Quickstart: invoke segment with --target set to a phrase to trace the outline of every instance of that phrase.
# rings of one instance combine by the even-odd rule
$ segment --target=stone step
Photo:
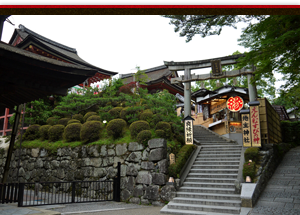
[[[214,173],[189,173],[187,177],[188,179],[188,177],[197,178],[226,178],[237,179],[238,174],[237,173],[235,174],[229,174],[225,173],[227,174],[222,173],[224,174]]]
[[[238,169],[192,169],[191,168],[190,173],[207,173],[216,174],[214,173],[223,174],[221,173],[226,174],[231,174],[238,173]]]
[[[225,161],[240,161],[240,157],[236,157],[232,158],[228,157],[206,157],[202,156],[204,157],[197,157],[195,161],[218,161],[218,162]]]
[[[183,186],[179,188],[179,191],[184,192],[202,193],[210,193],[227,194],[234,194],[235,190],[234,188],[214,188],[198,187],[189,187]]]
[[[241,155],[241,150],[224,150],[220,151],[214,150],[206,150],[202,151],[201,149],[201,151],[198,156],[199,156],[203,154],[218,154],[216,155],[223,154],[230,154]]]
[[[194,199],[211,199],[228,200],[241,200],[240,195],[241,194],[229,194],[211,193],[192,193],[188,192],[178,191],[176,194],[177,197],[196,198]]]
[[[241,200],[226,200],[208,199],[201,199],[193,198],[179,197],[175,197],[172,201],[175,203],[185,203],[189,204],[206,205],[211,205],[216,206],[214,205],[221,206],[238,207],[242,206],[241,205]]]
[[[201,211],[210,212],[226,213],[239,214],[240,212],[240,207],[234,207],[218,206],[214,206],[212,207],[208,205],[200,205],[192,204],[174,203],[172,200],[170,203],[169,201],[168,208],[170,209],[189,210]]]
[[[196,161],[195,160],[194,165],[239,165],[240,162],[238,160],[236,161]]]
[[[165,214],[172,214],[189,215],[224,215],[224,213],[207,212],[202,211],[188,210],[169,209],[167,205],[165,206],[161,209],[160,213]],[[226,212],[226,215],[236,215],[234,214],[227,214]]]
[[[220,154],[205,154],[199,153],[199,156],[198,154],[197,158],[212,157],[210,158],[215,157],[224,157],[237,158],[241,157],[241,154],[240,153],[238,154],[227,153],[226,155],[226,153]]]
[[[202,165],[196,164],[195,163],[192,167],[192,169],[238,169],[239,167],[239,165],[222,165],[224,164],[216,165],[212,165],[204,164],[206,165],[200,164]]]
[[[201,147],[201,152],[206,151],[226,151],[230,150],[235,151],[242,151],[242,149],[237,147],[203,147],[202,149]]]
[[[219,144],[220,145],[227,145],[232,146],[232,143],[224,142],[219,142],[221,141],[215,142],[207,142],[199,141],[201,146],[206,146]],[[196,137],[195,139],[197,140]]]
[[[201,178],[187,177],[185,181],[185,182],[189,182],[206,183],[234,183],[236,179],[232,178]]]
[[[184,181],[183,186],[192,187],[196,187],[201,188],[199,187],[214,188],[235,188],[235,187],[234,183],[213,183],[209,182],[211,183],[203,182],[185,182]]]
[[[242,146],[235,144],[232,143],[228,144],[220,145],[222,144],[213,145],[215,144],[209,145],[203,146],[202,150],[203,149],[210,148],[220,149],[218,148],[238,148],[242,149]]]

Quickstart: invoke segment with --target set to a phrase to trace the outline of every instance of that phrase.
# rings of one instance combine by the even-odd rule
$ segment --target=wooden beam
[[[251,71],[244,69],[240,69],[242,70],[236,70],[225,72],[222,73],[224,74],[217,76],[213,76],[212,73],[205,74],[201,75],[198,75],[192,74],[190,79],[186,79],[186,81],[184,76],[183,76],[175,78],[171,78],[171,83],[173,84],[189,82],[194,81],[202,81],[211,79],[215,79],[228,78],[235,77],[243,75],[251,74],[255,71]]]

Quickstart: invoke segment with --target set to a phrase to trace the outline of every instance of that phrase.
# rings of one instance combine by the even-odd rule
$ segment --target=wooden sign
[[[213,76],[218,76],[222,74],[221,61],[222,60],[213,60],[215,61],[211,61],[212,71]]]
[[[227,101],[227,107],[230,111],[234,112],[238,112],[239,111],[243,108],[244,104],[244,103],[243,99],[239,96],[234,96],[236,97],[230,97]]]
[[[226,100],[223,100],[219,102],[210,106],[210,114],[213,114],[225,108],[226,108]]]
[[[242,114],[242,123],[243,145],[245,147],[251,147],[251,133],[250,126],[251,128],[250,121],[250,114]]]
[[[261,147],[261,134],[260,127],[259,110],[259,106],[250,106],[250,110],[251,124],[251,131],[252,143],[252,147]]]
[[[193,125],[192,120],[185,120],[185,143],[188,144],[193,144]]]
[[[169,156],[170,158],[170,165],[173,164],[175,164],[175,156],[172,152]]]

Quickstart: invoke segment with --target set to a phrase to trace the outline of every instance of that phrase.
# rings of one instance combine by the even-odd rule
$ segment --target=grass
[[[22,144],[22,148],[44,148],[50,152],[50,153],[54,153],[56,152],[58,148],[69,147],[73,148],[79,146],[88,145],[86,146],[97,145],[101,145],[120,144],[133,142],[137,142],[136,138],[132,138],[130,134],[130,132],[128,128],[126,128],[123,137],[117,139],[111,138],[113,137],[108,136],[106,129],[103,129],[100,135],[100,139],[94,142],[88,143],[89,144],[84,144],[80,141],[72,142],[66,142],[65,140],[61,140],[54,142],[49,142],[48,140],[42,141],[38,139],[31,141],[23,141]],[[180,149],[181,148],[180,144],[179,144],[173,140],[167,140],[167,146],[170,147],[172,151],[176,151]],[[158,138],[155,133],[155,129],[151,129],[152,137],[153,138]],[[15,148],[19,148],[19,142],[18,140],[15,144]]]

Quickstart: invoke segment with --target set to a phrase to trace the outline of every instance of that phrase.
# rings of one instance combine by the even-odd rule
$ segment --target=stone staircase
[[[183,214],[196,215],[212,214],[216,215],[227,214],[240,214],[241,206],[241,201],[240,194],[235,194],[235,187],[234,183],[238,176],[242,146],[240,146],[235,142],[221,136],[205,128],[194,126],[194,138],[201,144],[201,149],[192,167],[183,184],[176,193],[176,197],[159,212],[170,214]]]

